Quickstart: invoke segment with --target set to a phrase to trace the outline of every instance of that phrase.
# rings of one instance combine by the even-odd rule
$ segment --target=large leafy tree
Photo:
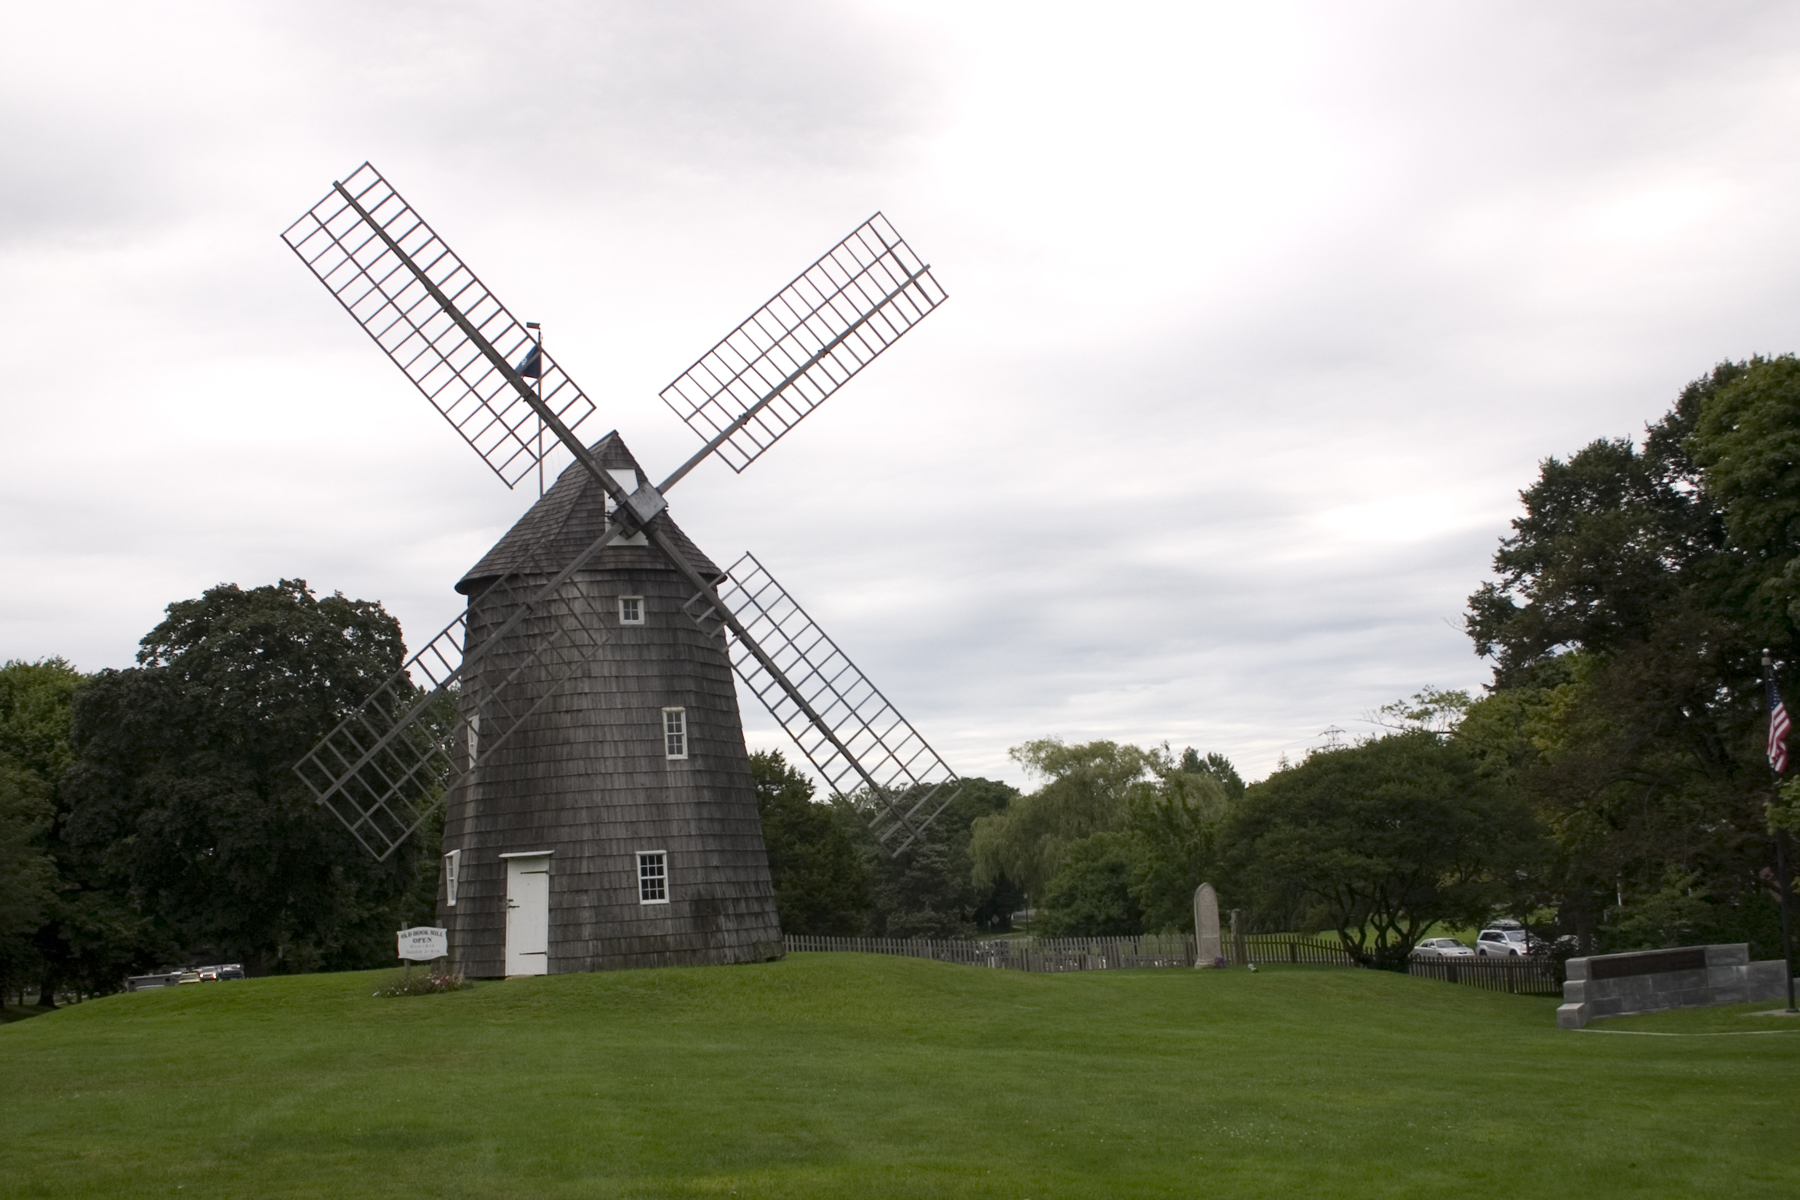
[[[1475,924],[1508,899],[1535,856],[1537,831],[1527,807],[1513,791],[1482,774],[1474,757],[1459,746],[1426,730],[1395,734],[1353,747],[1321,752],[1250,787],[1227,836],[1236,893],[1264,912],[1290,913],[1299,905],[1312,924],[1332,928],[1359,963],[1402,970],[1416,941],[1437,921]]]
[[[1132,886],[1138,848],[1128,832],[1100,832],[1070,843],[1062,853],[1062,867],[1046,886],[1034,932],[1048,937],[1071,936],[1135,936],[1144,932],[1144,913]]]
[[[56,864],[48,845],[55,788],[69,764],[68,732],[70,700],[82,677],[64,660],[52,658],[38,662],[8,661],[0,670],[0,993],[27,971],[42,971],[33,936],[57,908],[59,891]]]
[[[54,658],[31,664],[12,663],[0,675],[0,806],[13,810],[13,842],[29,828],[33,832],[16,875],[0,888],[26,901],[14,913],[19,923],[35,913],[37,921],[28,938],[15,937],[4,941],[7,974],[37,981],[39,1005],[52,1007],[59,990],[106,991],[121,974],[152,962],[159,947],[148,921],[108,889],[59,833],[60,798],[73,755],[69,736],[73,701],[84,679],[67,662]]]
[[[1023,897],[1005,878],[977,884],[971,876],[969,853],[970,825],[979,818],[1005,808],[1018,793],[1006,783],[975,777],[962,779],[951,800],[911,844],[896,854],[877,844],[869,828],[866,794],[819,804],[813,782],[776,751],[752,754],[751,762],[778,908],[784,932],[796,934],[953,938],[1006,928],[1009,916]],[[923,790],[903,793],[895,799],[903,806],[931,799]]]
[[[1759,670],[1761,648],[1772,649],[1784,687],[1793,690],[1800,544],[1800,362],[1785,358],[1724,364],[1689,386],[1638,446],[1623,440],[1595,442],[1566,460],[1546,460],[1494,562],[1498,578],[1471,597],[1468,627],[1478,649],[1496,664],[1493,692],[1473,706],[1458,735],[1529,795],[1557,842],[1546,893],[1586,945],[1608,948],[1704,939],[1749,940],[1772,952],[1771,845],[1763,810],[1768,797]]]
[[[166,618],[143,639],[136,669],[99,672],[76,694],[71,735],[73,762],[64,782],[58,835],[85,866],[187,953],[241,959],[255,972],[364,966],[391,958],[393,928],[426,912],[435,852],[430,836],[411,839],[384,862],[371,858],[304,787],[291,768],[332,727],[402,664],[404,649],[399,625],[378,603],[314,594],[301,579],[245,590],[229,583],[168,607]]]
[[[1049,935],[1122,935],[1186,928],[1191,924],[1193,891],[1216,865],[1223,826],[1244,785],[1228,759],[1215,753],[1202,757],[1189,747],[1177,761],[1166,746],[1149,750],[1107,741],[1070,745],[1045,738],[1014,749],[1013,757],[1045,778],[1043,786],[1008,809],[976,824],[973,846],[977,880],[1014,872],[1030,888],[1041,914],[1036,930]]]
[[[863,932],[871,903],[868,865],[831,806],[814,802],[814,785],[808,777],[788,764],[779,750],[751,754],[751,768],[781,927],[786,934],[854,936]]]
[[[1062,866],[1062,857],[1070,844],[1095,834],[1121,830],[1126,825],[1133,799],[1151,792],[1156,755],[1133,746],[1104,740],[1070,745],[1055,738],[1044,738],[1013,747],[1009,756],[1045,783],[1011,805],[976,822],[972,832],[972,855],[979,879],[1004,876],[1018,883],[1030,897],[1039,898]]]
[[[963,778],[953,799],[907,848],[893,854],[876,846],[859,814],[854,831],[862,841],[870,868],[873,905],[868,929],[875,936],[949,938],[1007,929],[1011,912],[1023,902],[1023,893],[1003,874],[978,880],[971,868],[971,828],[983,819],[1005,811],[1018,800],[1018,791],[1003,782],[977,777]]]

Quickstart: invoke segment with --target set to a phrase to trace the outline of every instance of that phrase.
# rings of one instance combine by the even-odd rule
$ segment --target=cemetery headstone
[[[1210,967],[1223,957],[1217,896],[1211,883],[1203,883],[1196,890],[1194,904],[1197,949],[1195,966]]]

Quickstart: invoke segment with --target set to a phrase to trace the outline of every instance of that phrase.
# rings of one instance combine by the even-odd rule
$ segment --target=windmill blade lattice
[[[521,360],[533,344],[528,332],[373,167],[366,163],[285,231],[283,239],[509,488],[530,472],[546,452],[537,416],[511,380],[439,300],[446,299],[509,364]],[[596,407],[547,355],[542,357],[541,396],[545,405],[574,430]]]
[[[904,850],[960,791],[961,781],[914,728],[753,556],[745,553],[717,589],[718,598],[780,672],[791,691],[745,646],[733,637],[730,656],[735,670],[800,748],[833,791],[854,801],[866,795],[865,811],[876,838],[892,855]],[[688,612],[707,633],[717,636],[725,624],[703,594],[688,602]]]
[[[739,473],[791,428],[947,298],[930,271],[881,214],[877,213],[790,283],[660,392],[664,401]]]
[[[640,526],[663,510],[661,493],[715,452],[739,472],[946,298],[928,269],[879,212],[835,246],[663,390],[662,397],[708,443],[656,490],[646,484],[628,499],[573,432],[595,407],[538,346],[541,374],[535,391],[514,364],[537,343],[372,165],[366,163],[284,232],[283,239],[509,488],[543,461],[546,428]],[[459,616],[294,768],[376,857],[384,858],[424,820],[465,773],[487,758],[571,676],[596,659],[607,638],[600,614],[565,583],[622,528],[617,522],[570,563],[501,577],[480,597],[484,611],[506,613],[493,628],[472,631]],[[688,609],[705,629],[732,627],[732,663],[835,791],[867,803],[878,840],[893,854],[909,845],[961,788],[956,775],[748,554],[720,595],[659,535],[658,548],[699,593]],[[467,688],[460,726],[443,701],[459,681]],[[524,633],[531,650],[510,655],[494,651],[512,633]]]
[[[450,789],[504,745],[513,733],[599,652],[610,636],[595,605],[566,579],[617,534],[616,525],[567,565],[547,563],[541,552],[552,536],[542,538],[516,572],[496,579],[476,598],[508,631],[522,625],[531,637],[531,652],[504,658],[488,652],[503,639],[491,628],[469,637],[466,609],[319,743],[295,768],[303,781],[377,859],[384,859],[432,813]],[[448,716],[444,700],[459,683],[468,692],[463,725]],[[516,684],[527,679],[543,684],[528,703]]]

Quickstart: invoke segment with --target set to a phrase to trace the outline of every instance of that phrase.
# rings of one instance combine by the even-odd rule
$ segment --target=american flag
[[[1774,680],[1770,677],[1767,681],[1767,695],[1770,719],[1767,749],[1768,758],[1772,768],[1778,774],[1784,773],[1788,764],[1787,737],[1790,727],[1790,720]]]

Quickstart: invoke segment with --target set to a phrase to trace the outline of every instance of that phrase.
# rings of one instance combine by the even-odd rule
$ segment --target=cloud
[[[1796,15],[1778,4],[1465,10],[1433,5],[952,6],[908,3],[197,6],[172,11],[98,2],[21,10],[0,53],[0,133],[15,150],[0,178],[0,323],[10,370],[0,417],[0,658],[65,654],[85,668],[124,664],[166,604],[226,579],[249,585],[288,576],[388,603],[419,643],[457,611],[450,585],[531,499],[501,488],[295,262],[276,234],[366,157],[377,163],[602,404],[590,433],[617,426],[653,472],[691,454],[693,439],[655,392],[846,230],[880,207],[933,265],[952,300],[741,477],[709,464],[670,496],[677,519],[719,561],[751,548],[960,770],[1017,777],[1006,747],[1047,733],[1223,750],[1254,776],[1395,696],[1484,678],[1457,621],[1540,458],[1637,430],[1718,359],[1791,348],[1800,302],[1791,284]],[[780,744],[769,720],[747,710],[752,744]]]

